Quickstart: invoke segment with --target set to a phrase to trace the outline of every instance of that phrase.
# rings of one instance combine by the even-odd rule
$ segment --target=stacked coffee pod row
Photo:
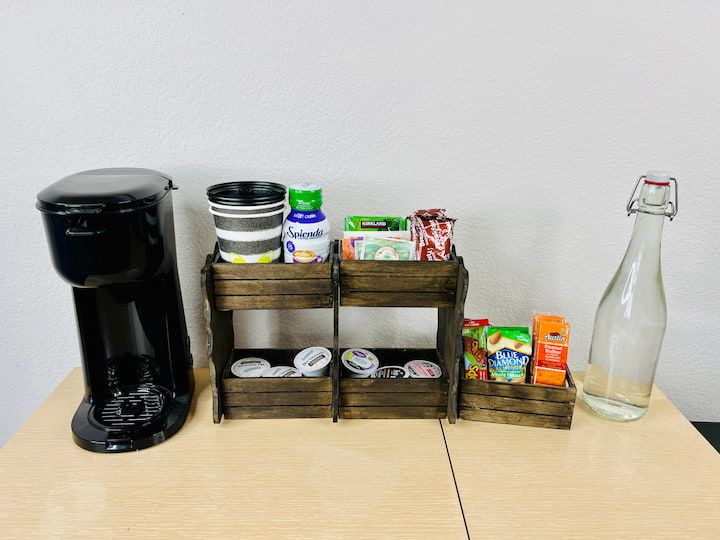
[[[244,378],[271,377],[279,378],[292,377],[322,377],[327,376],[332,357],[332,353],[325,347],[311,347],[302,350],[294,356],[293,366],[285,365],[272,366],[268,360],[258,357],[247,357],[236,360],[231,366],[231,372],[235,377]],[[403,365],[392,365],[382,366],[377,356],[369,350],[360,348],[352,348],[344,351],[341,356],[345,376],[352,378],[377,378],[381,379],[400,378],[441,378],[442,370],[438,364],[425,359],[414,359],[407,362]]]
[[[309,347],[296,354],[293,362],[294,366],[279,365],[273,367],[266,359],[258,357],[248,357],[237,360],[231,365],[231,371],[234,376],[241,378],[266,377],[322,377],[327,376],[332,354],[326,347]]]
[[[350,378],[377,378],[381,379],[400,378],[441,378],[442,371],[439,365],[426,359],[414,359],[409,361],[402,366],[396,365],[381,366],[378,357],[372,352],[366,349],[358,348],[352,348],[344,351],[341,356],[341,360],[346,376]]]

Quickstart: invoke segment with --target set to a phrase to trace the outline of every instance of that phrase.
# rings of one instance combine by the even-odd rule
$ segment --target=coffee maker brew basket
[[[177,273],[171,192],[176,188],[168,176],[149,169],[115,168],[87,171],[63,178],[38,194],[37,207],[42,213],[53,265],[61,276],[72,285],[85,381],[85,396],[72,421],[73,438],[84,449],[101,452],[116,452],[140,449],[161,442],[179,430],[186,418],[193,389],[192,361]]]

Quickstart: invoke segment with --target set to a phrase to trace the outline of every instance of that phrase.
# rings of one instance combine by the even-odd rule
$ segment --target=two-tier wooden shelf
[[[447,418],[451,423],[457,419],[457,395],[462,352],[460,332],[462,327],[464,303],[468,286],[468,275],[461,258],[453,254],[450,260],[441,262],[409,261],[352,261],[339,259],[336,241],[329,262],[308,264],[231,264],[219,260],[217,251],[208,257],[202,273],[213,401],[213,420],[218,423],[223,418],[282,418],[305,417],[360,418]],[[339,321],[341,306],[374,307],[437,308],[436,349],[391,348],[387,349],[370,349],[381,359],[381,365],[401,365],[412,359],[427,359],[439,364],[444,372],[440,379],[346,379],[340,366]],[[324,308],[333,310],[333,358],[328,376],[319,378],[236,378],[229,369],[235,359],[247,356],[261,356],[275,365],[291,365],[297,349],[238,349],[234,347],[233,311],[260,309],[306,309]]]
[[[468,273],[461,258],[454,253],[448,262],[408,261],[368,261],[340,260],[337,241],[328,262],[308,264],[232,264],[221,261],[217,252],[208,256],[202,274],[213,402],[213,420],[229,419],[327,417],[336,421],[340,418],[447,418],[451,424],[458,418],[481,421],[563,429],[570,429],[577,390],[569,370],[564,388],[475,380],[460,378],[463,367],[461,332],[468,285]],[[443,373],[439,379],[362,379],[345,377],[340,361],[339,326],[341,307],[368,307],[437,308],[436,347],[429,349],[405,348],[371,348],[383,365],[402,365],[413,359],[431,360],[441,366]],[[323,345],[332,350],[333,356],[328,375],[320,378],[237,378],[229,368],[236,359],[254,356],[264,358],[274,365],[291,365],[299,349],[269,349],[235,348],[233,311],[260,309],[333,309],[333,344],[307,343],[305,347]]]

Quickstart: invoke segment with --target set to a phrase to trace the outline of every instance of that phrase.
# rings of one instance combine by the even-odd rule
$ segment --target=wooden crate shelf
[[[340,390],[340,418],[443,418],[447,416],[448,400],[448,377],[445,371],[439,379],[377,379],[367,378],[363,379],[343,377],[341,371]],[[381,365],[403,365],[412,359],[425,359],[441,364],[436,349],[370,349],[381,361]]]
[[[271,418],[319,418],[332,416],[332,376],[312,378],[305,377],[291,378],[237,378],[229,371],[233,361],[246,357],[259,357],[267,359],[273,365],[292,365],[294,357],[300,350],[282,349],[235,349],[231,361],[227,362],[221,377],[221,389],[223,397],[222,410],[223,416],[228,419]]]
[[[512,383],[461,378],[459,392],[459,418],[470,420],[570,430],[577,390],[571,374],[568,369],[565,387]]]
[[[435,349],[373,349],[383,365],[404,365],[407,361],[417,358],[427,359],[440,365],[444,373],[440,379],[360,379],[342,378],[340,382],[339,418],[446,418],[453,424],[457,417],[458,368],[462,354],[461,335],[464,305],[468,286],[468,274],[460,257],[453,252],[449,261],[436,262],[422,261],[367,261],[341,260],[339,265],[338,302],[339,307],[408,307],[437,308],[438,318]]]
[[[568,370],[566,387],[506,383],[461,378],[463,362],[461,334],[468,283],[468,274],[461,259],[454,252],[450,260],[442,262],[403,261],[347,261],[339,259],[339,244],[334,242],[330,262],[307,264],[232,264],[220,261],[217,250],[208,257],[202,273],[213,401],[213,420],[263,418],[330,417],[335,421],[341,418],[447,418],[451,424],[458,419],[565,429],[570,429],[577,389]],[[371,349],[384,365],[403,365],[411,359],[421,358],[437,362],[444,371],[440,379],[356,379],[344,377],[340,364],[339,331],[340,307],[416,307],[437,309],[436,349]],[[237,310],[270,309],[304,309],[325,308],[333,310],[333,339],[330,375],[322,378],[241,379],[231,375],[230,366],[235,359],[245,356],[258,356],[268,359],[272,365],[291,365],[297,350],[281,349],[234,349],[233,312]]]
[[[222,310],[332,308],[333,298],[332,264],[328,262],[302,265],[284,264],[232,264],[220,261],[215,257],[211,264],[214,283],[215,309]]]
[[[344,261],[339,259],[339,244],[334,242],[330,262],[307,264],[232,264],[220,261],[217,250],[208,257],[201,273],[203,286],[213,401],[213,421],[220,422],[222,418],[265,418],[311,416],[331,416],[335,422],[339,418],[447,418],[453,423],[457,417],[457,396],[464,300],[467,292],[468,276],[461,259],[454,254],[448,262],[402,261]],[[332,308],[334,314],[331,374],[327,380],[299,379],[238,379],[228,372],[231,361],[247,350],[234,350],[233,311],[259,309],[304,309],[308,308]],[[382,349],[382,356],[403,364],[413,358],[428,358],[442,366],[443,376],[439,379],[382,380],[378,379],[341,379],[338,323],[340,306],[377,307],[428,307],[438,309],[437,348],[424,350],[402,349]],[[265,357],[292,353],[284,350],[264,350]],[[328,412],[328,390],[331,398]]]
[[[337,389],[336,362],[331,363],[329,376],[320,378],[238,378],[231,374],[230,367],[235,359],[246,356],[259,356],[268,360],[273,365],[291,365],[298,350],[280,349],[234,349],[233,312],[237,310],[254,310],[332,308],[335,304],[336,287],[334,287],[333,269],[337,267],[337,260],[333,253],[330,262],[309,264],[233,264],[220,261],[217,245],[214,253],[208,256],[201,272],[207,335],[207,351],[210,368],[210,378],[213,401],[213,421],[217,423],[223,419],[318,417],[337,417]]]
[[[458,281],[462,264],[461,260],[454,256],[451,260],[440,262],[416,261],[366,261],[344,260],[340,261],[340,303],[345,306],[454,308],[458,299]]]

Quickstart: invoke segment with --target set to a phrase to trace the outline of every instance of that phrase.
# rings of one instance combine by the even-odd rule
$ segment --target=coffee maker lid
[[[54,214],[91,213],[116,213],[132,211],[158,204],[174,187],[170,176],[154,170],[141,168],[106,168],[80,172],[61,179],[37,194],[37,207],[40,211]]]

